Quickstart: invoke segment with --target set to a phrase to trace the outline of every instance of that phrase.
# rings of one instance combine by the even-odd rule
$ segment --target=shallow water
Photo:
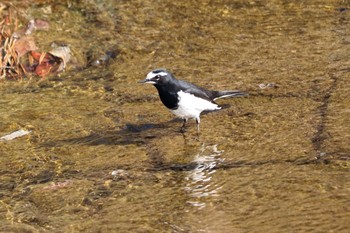
[[[53,40],[69,44],[75,58],[64,73],[54,75],[39,82],[35,79],[16,82],[7,81],[0,83],[0,137],[21,129],[29,130],[31,134],[9,141],[0,141],[0,231],[5,232],[348,232],[350,215],[349,141],[350,137],[349,87],[350,48],[349,25],[349,1],[207,1],[157,1],[88,1],[84,3],[58,3],[54,1],[10,1],[28,17],[47,19],[51,25],[50,32],[39,32],[34,35],[40,48],[47,49]],[[194,121],[190,121],[185,135],[180,133],[181,120],[177,120],[161,105],[154,87],[137,83],[151,70],[158,67],[168,68],[178,77],[208,88],[221,90],[238,89],[250,93],[248,98],[218,100],[227,107],[220,111],[201,115],[201,133],[198,139]],[[116,54],[105,63],[105,54]]]

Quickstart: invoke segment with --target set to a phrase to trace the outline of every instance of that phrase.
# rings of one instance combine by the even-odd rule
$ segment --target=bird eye
[[[161,77],[162,76],[158,75],[157,76],[156,75],[154,79],[158,81]]]

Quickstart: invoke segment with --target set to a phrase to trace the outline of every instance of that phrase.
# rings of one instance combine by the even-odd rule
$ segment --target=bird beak
[[[138,81],[138,83],[144,83],[155,84],[156,82],[152,80],[146,78],[146,79]]]
[[[138,81],[138,83],[147,83],[147,81],[149,80],[146,79]]]

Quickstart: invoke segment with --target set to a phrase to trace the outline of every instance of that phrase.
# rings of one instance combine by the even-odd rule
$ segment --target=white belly
[[[197,97],[192,94],[186,93],[182,91],[178,92],[179,98],[178,108],[175,110],[170,110],[172,113],[179,117],[183,119],[187,119],[192,118],[199,119],[200,113],[203,111],[207,110],[208,111],[221,109],[218,105],[206,100]]]

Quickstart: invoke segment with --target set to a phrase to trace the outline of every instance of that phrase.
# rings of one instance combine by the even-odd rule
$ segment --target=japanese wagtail
[[[183,124],[181,128],[181,132],[185,132],[185,126],[189,118],[195,118],[197,125],[197,132],[199,135],[200,114],[204,111],[213,111],[221,109],[221,107],[213,101],[221,98],[230,97],[237,97],[246,96],[247,94],[237,90],[227,91],[214,91],[205,89],[188,82],[176,79],[172,73],[164,69],[156,69],[148,73],[147,77],[143,80],[139,81],[141,83],[146,83],[153,84],[157,89],[162,103],[174,114],[178,117],[183,119]]]

